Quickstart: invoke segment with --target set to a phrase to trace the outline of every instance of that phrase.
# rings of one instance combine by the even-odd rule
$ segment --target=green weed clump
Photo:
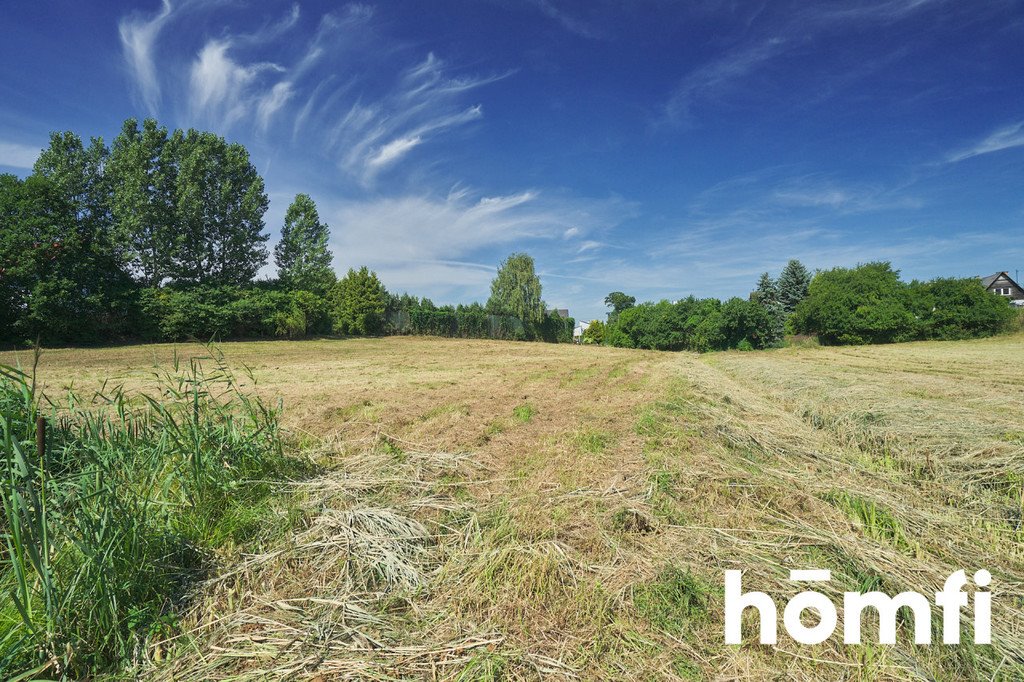
[[[825,499],[844,512],[861,527],[866,536],[889,542],[898,548],[905,550],[911,553],[916,553],[917,545],[909,539],[898,519],[882,506],[873,501],[856,496],[843,491],[835,491],[825,495]]]
[[[277,408],[245,394],[220,358],[209,358],[214,369],[206,371],[198,358],[159,376],[156,395],[129,396],[119,389],[100,393],[88,404],[72,393],[59,405],[38,396],[31,378],[18,370],[0,367],[0,504],[0,546],[4,547],[0,568],[0,678],[85,678],[146,659],[149,643],[172,634],[189,588],[212,569],[213,551],[228,544],[259,539],[278,527],[269,501],[277,482],[304,474],[308,466],[285,455]],[[35,431],[38,418],[43,418],[47,437],[43,453],[36,452]]]
[[[532,405],[528,403],[524,403],[515,407],[513,410],[513,416],[519,421],[523,423],[529,422],[537,412],[536,408]]]
[[[633,587],[633,602],[640,614],[655,627],[668,633],[678,635],[687,631],[687,626],[706,619],[712,593],[711,588],[696,576],[675,566],[669,566],[664,569],[651,581]]]

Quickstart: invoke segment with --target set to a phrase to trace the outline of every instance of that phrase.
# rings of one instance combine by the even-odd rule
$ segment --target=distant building
[[[987,290],[995,294],[1007,297],[1016,305],[1020,306],[1024,306],[1024,289],[1016,282],[1004,271],[985,277],[980,278],[983,285]]]
[[[546,311],[548,317],[556,315],[564,319],[569,319],[569,309],[550,309]]]
[[[592,322],[581,322],[576,323],[573,333],[573,337],[574,343],[581,343],[584,332],[588,329]]]

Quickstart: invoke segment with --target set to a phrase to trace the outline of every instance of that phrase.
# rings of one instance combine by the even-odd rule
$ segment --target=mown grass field
[[[415,338],[222,344],[228,363],[251,368],[260,396],[282,400],[291,446],[320,463],[322,475],[283,487],[277,511],[291,529],[252,546],[229,546],[217,560],[219,571],[192,594],[172,635],[153,636],[140,656],[142,675],[162,679],[507,679],[1024,679],[1024,335],[978,341],[695,355],[559,345]],[[954,570],[993,572],[993,645],[914,646],[903,621],[897,646],[843,645],[841,630],[821,646],[798,645],[781,632],[778,647],[723,644],[723,576],[726,569],[744,569],[744,588],[767,591],[781,607],[799,588],[786,580],[791,568],[831,568],[833,581],[823,589],[841,606],[841,592],[856,589],[934,593]],[[203,347],[159,345],[92,350],[46,350],[37,371],[44,392],[57,396],[71,385],[83,395],[107,382],[138,388],[175,356],[206,355]],[[1,354],[0,363],[30,365],[31,355]],[[934,641],[940,640],[941,615],[933,609]],[[752,642],[756,623],[750,613],[744,632]],[[864,637],[877,639],[867,618]]]

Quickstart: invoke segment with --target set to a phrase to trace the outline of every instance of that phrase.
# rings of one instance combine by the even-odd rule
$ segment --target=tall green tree
[[[328,248],[329,227],[320,221],[314,200],[306,194],[299,193],[286,212],[280,240],[274,250],[279,279],[286,288],[322,293],[327,291],[334,284],[336,277],[331,266],[332,256]]]
[[[140,130],[136,119],[130,118],[124,122],[121,133],[114,140],[106,172],[111,188],[111,206],[117,234],[126,251],[125,258],[136,279],[145,286],[156,287],[171,277],[180,234],[175,225],[175,192],[177,165],[173,147],[168,144],[168,132],[153,119],[145,119]]]
[[[609,323],[614,323],[622,311],[634,307],[636,303],[635,297],[627,295],[622,292],[616,291],[608,294],[604,299],[605,305],[613,308],[608,314],[608,319]]]
[[[772,278],[769,273],[765,272],[760,276],[756,290],[750,294],[750,301],[760,306],[767,315],[767,328],[764,333],[760,335],[764,342],[762,347],[774,345],[783,339],[785,332],[785,325],[787,314],[780,300],[779,286],[778,281]]]
[[[759,278],[756,289],[752,292],[751,299],[766,306],[779,303],[779,287],[778,282],[767,272],[763,272]]]
[[[181,235],[174,257],[173,280],[183,284],[240,285],[248,283],[267,261],[268,253],[265,244],[269,236],[263,233],[263,218],[268,206],[263,180],[251,163],[246,148],[239,144],[230,144],[215,134],[191,129],[185,133],[176,130],[169,141],[178,164],[175,188],[175,227]]]
[[[799,260],[791,259],[782,271],[778,280],[778,299],[783,308],[784,312],[788,315],[793,313],[800,302],[807,298],[812,275]]]
[[[22,181],[12,175],[0,176],[0,337],[17,341],[41,339],[45,343],[92,342],[112,333],[112,304],[116,290],[110,285],[109,262],[93,249],[93,235],[84,228],[66,192],[46,175],[34,174]]]
[[[40,211],[37,200],[44,191],[53,203],[46,211],[39,212],[54,222],[48,232],[55,249],[51,251],[51,264],[38,268],[36,282],[26,312],[40,326],[53,325],[40,334],[52,341],[94,341],[102,335],[120,335],[126,322],[130,282],[126,275],[122,242],[115,233],[111,211],[111,187],[106,172],[109,153],[101,138],[92,138],[87,147],[74,132],[52,133],[49,146],[42,151],[34,166],[33,177],[47,182],[25,185],[26,201]],[[64,315],[73,310],[79,319],[49,319],[44,323],[38,316],[42,310],[59,311]],[[67,329],[69,334],[62,336],[55,330]]]
[[[49,146],[42,150],[33,168],[34,174],[45,177],[52,183],[53,189],[62,195],[82,233],[98,237],[111,228],[109,185],[104,178],[104,170],[109,153],[101,138],[92,138],[86,147],[78,135],[70,131],[51,133]]]
[[[537,325],[544,321],[545,310],[541,295],[541,283],[535,272],[534,258],[524,253],[513,253],[500,265],[491,286],[491,294],[486,306],[490,314],[516,317],[526,325]]]
[[[383,330],[384,314],[389,301],[388,293],[375,273],[364,266],[357,270],[352,269],[332,287],[328,297],[335,323],[335,332],[343,334],[361,335],[378,334]]]

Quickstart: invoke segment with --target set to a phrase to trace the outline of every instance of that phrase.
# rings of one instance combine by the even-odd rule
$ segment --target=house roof
[[[1004,271],[1002,272],[998,272],[989,276],[981,278],[981,282],[986,289],[992,286],[993,283],[1002,277],[1005,277],[1010,283],[1018,288],[1022,288],[1008,275],[1008,273]]]

